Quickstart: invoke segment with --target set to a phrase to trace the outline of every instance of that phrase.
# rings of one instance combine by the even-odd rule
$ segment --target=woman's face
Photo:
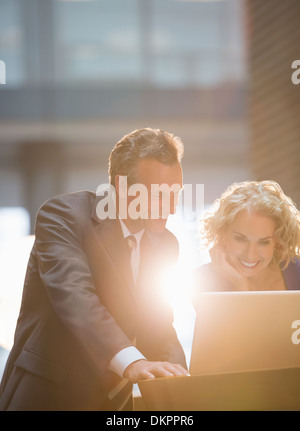
[[[269,217],[263,216],[247,210],[243,210],[237,215],[232,223],[225,228],[223,237],[225,249],[229,263],[244,276],[250,277],[256,275],[261,271],[268,267],[272,260],[275,246],[274,232],[275,230],[275,221]]]

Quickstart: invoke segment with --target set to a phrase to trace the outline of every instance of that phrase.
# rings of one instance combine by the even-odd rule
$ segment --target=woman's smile
[[[243,210],[237,215],[232,223],[226,228],[223,238],[228,261],[243,275],[250,277],[259,273],[268,267],[272,261],[275,247],[274,233],[275,229],[275,224],[274,220],[268,217],[260,215],[251,211]]]

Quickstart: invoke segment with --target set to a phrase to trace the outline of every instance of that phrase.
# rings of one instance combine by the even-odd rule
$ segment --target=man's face
[[[143,228],[154,233],[160,233],[164,231],[169,214],[175,214],[178,201],[179,192],[182,187],[182,169],[179,162],[169,165],[164,164],[154,159],[144,159],[139,161],[136,167],[136,183],[144,186],[146,202],[139,206],[144,208],[142,216],[134,219],[130,215],[136,196],[127,196],[127,205],[129,215],[128,219],[124,221],[133,233]],[[163,185],[165,186],[158,188]]]

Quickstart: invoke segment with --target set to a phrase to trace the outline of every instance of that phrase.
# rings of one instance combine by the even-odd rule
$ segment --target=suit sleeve
[[[37,215],[35,232],[36,238],[36,252],[40,276],[50,302],[57,316],[79,341],[88,354],[94,361],[101,371],[118,351],[131,345],[130,341],[101,302],[97,294],[88,262],[82,246],[82,226],[72,203],[61,197],[57,197],[48,201],[42,206]]]

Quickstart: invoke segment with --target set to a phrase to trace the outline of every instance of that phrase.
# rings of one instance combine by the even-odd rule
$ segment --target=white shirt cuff
[[[111,360],[108,366],[108,369],[114,372],[120,376],[122,378],[123,378],[123,374],[126,368],[132,363],[138,360],[145,359],[147,359],[141,353],[140,351],[133,346],[132,346],[125,348],[116,354]]]

